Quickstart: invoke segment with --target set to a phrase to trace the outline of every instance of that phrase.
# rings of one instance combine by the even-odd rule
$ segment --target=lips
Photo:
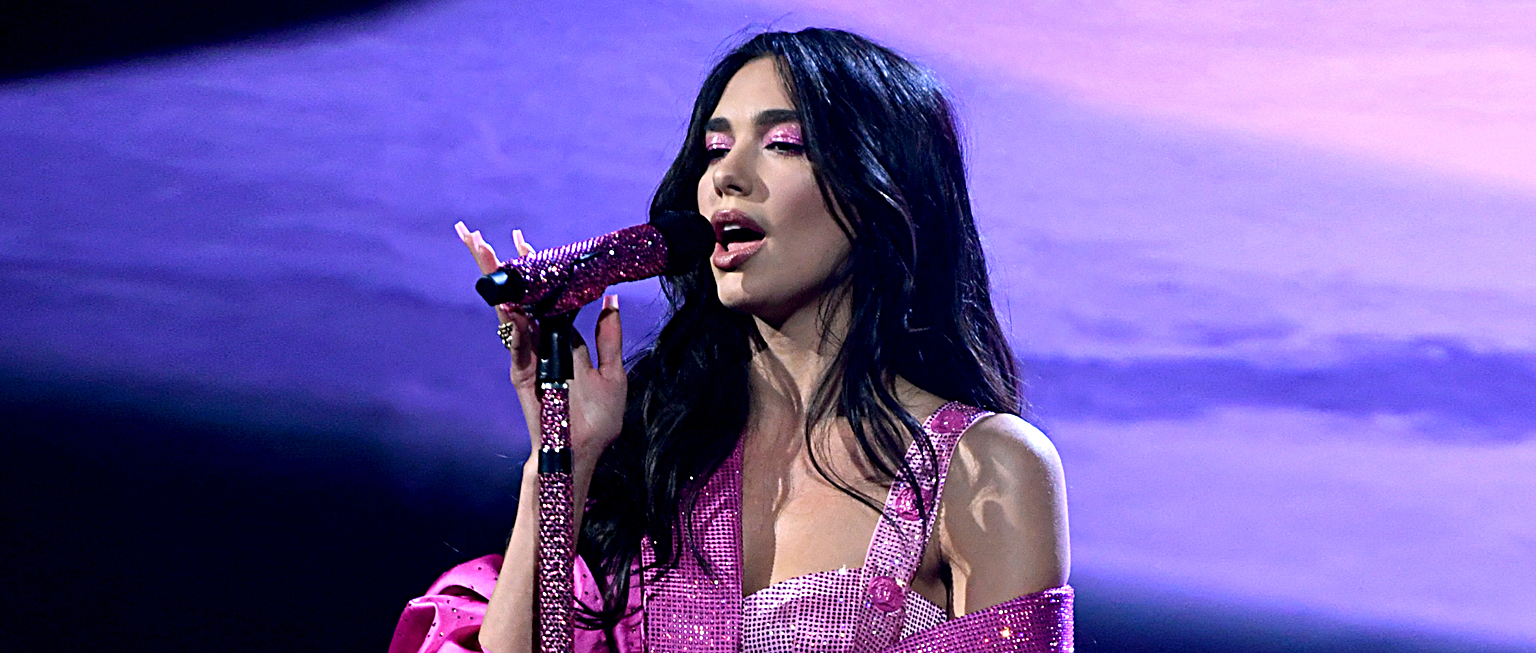
[[[731,271],[737,269],[763,245],[766,233],[758,224],[743,212],[732,209],[717,211],[710,220],[716,234],[716,248],[711,257],[712,264],[723,271]]]

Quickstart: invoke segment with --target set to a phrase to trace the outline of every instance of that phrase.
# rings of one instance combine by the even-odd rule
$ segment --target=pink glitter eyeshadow
[[[779,143],[786,143],[798,145],[803,145],[802,127],[797,123],[784,123],[773,128],[764,136],[764,144]]]
[[[734,139],[729,135],[719,132],[710,132],[705,135],[704,140],[704,145],[706,150],[729,149],[734,146]]]

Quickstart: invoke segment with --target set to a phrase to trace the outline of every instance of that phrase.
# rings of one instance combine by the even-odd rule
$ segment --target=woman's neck
[[[829,293],[820,301],[807,306],[781,321],[770,322],[759,318],[753,318],[765,346],[753,355],[750,379],[751,398],[754,412],[762,416],[791,417],[802,423],[812,408],[809,404],[823,381],[834,369],[838,353],[847,334],[851,305],[845,293]]]
[[[811,306],[797,312],[781,322],[769,322],[759,318],[754,319],[765,346],[753,355],[749,377],[752,420],[758,423],[805,424],[809,413],[815,409],[810,403],[826,377],[835,371],[836,359],[849,330],[852,303],[845,293],[832,293],[823,301],[836,301],[837,305],[823,312],[819,306]],[[898,375],[892,375],[890,389],[899,404],[915,418],[920,419],[938,409],[945,400],[914,385]],[[824,423],[827,416],[817,415],[816,422]]]

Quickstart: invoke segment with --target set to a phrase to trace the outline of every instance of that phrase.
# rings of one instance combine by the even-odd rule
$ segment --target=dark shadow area
[[[6,375],[0,413],[7,445],[0,485],[4,501],[0,606],[6,614],[6,650],[97,651],[385,651],[401,608],[451,564],[502,548],[514,513],[516,482],[494,488],[449,474],[415,481],[408,492],[372,433],[391,427],[389,415],[365,409],[302,410],[325,427],[250,427],[229,421],[179,415],[136,403],[109,387],[16,391],[16,378]],[[219,407],[228,414],[241,414],[237,407]]]
[[[169,54],[182,49],[244,39],[265,33],[302,27],[342,17],[368,15],[399,4],[402,0],[230,0],[203,3],[196,0],[153,0],[146,2],[127,2],[112,0],[58,0],[42,2],[8,2],[0,16],[0,81],[22,78],[144,56]]]
[[[475,472],[406,479],[374,434],[398,427],[386,410],[294,405],[290,398],[278,402],[301,426],[261,419],[256,427],[217,415],[273,414],[273,407],[223,406],[194,414],[155,405],[147,393],[101,385],[48,386],[13,374],[0,374],[0,420],[9,443],[0,485],[5,500],[0,609],[8,615],[8,649],[63,651],[109,649],[128,651],[384,651],[403,602],[421,592],[437,574],[459,561],[501,549],[515,506],[515,478],[489,489]],[[1078,651],[1090,653],[1329,651],[1350,653],[1500,651],[1497,647],[1394,632],[1374,632],[1313,617],[1224,608],[1196,598],[1129,590],[1111,581],[1078,578]],[[185,397],[162,405],[187,406]]]

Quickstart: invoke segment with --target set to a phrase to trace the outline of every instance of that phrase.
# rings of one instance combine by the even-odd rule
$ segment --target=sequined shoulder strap
[[[861,572],[867,595],[859,614],[859,626],[852,651],[876,651],[895,644],[906,616],[905,599],[932,532],[950,461],[961,436],[974,422],[992,413],[956,402],[951,402],[939,408],[923,425],[934,454],[931,458],[915,440],[908,449],[905,460],[915,473],[919,486],[915,488],[900,477],[891,486],[881,519],[877,525]],[[918,509],[918,496],[922,498],[923,511]]]

